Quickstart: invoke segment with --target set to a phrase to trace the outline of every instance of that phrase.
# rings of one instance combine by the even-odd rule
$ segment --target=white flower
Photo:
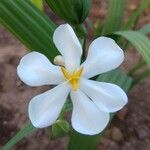
[[[92,135],[100,133],[106,126],[109,121],[109,113],[117,111],[121,109],[127,102],[127,97],[123,90],[118,86],[110,83],[100,82],[89,80],[89,78],[93,77],[100,74],[111,70],[117,68],[121,64],[124,59],[124,54],[121,48],[116,44],[114,40],[106,37],[100,37],[92,42],[89,48],[88,55],[84,63],[80,65],[80,61],[82,53],[82,48],[73,30],[70,25],[66,24],[59,26],[55,31],[53,36],[53,40],[57,48],[63,57],[65,68],[63,67],[53,65],[44,55],[37,52],[32,52],[26,55],[22,58],[18,67],[17,72],[21,80],[25,83],[30,86],[53,85],[58,85],[50,90],[37,96],[33,97],[29,104],[29,116],[32,123],[35,127],[40,128],[46,127],[54,124],[58,117],[66,100],[69,93],[70,93],[71,98],[73,105],[72,119],[71,120],[73,128],[77,131],[83,134]]]

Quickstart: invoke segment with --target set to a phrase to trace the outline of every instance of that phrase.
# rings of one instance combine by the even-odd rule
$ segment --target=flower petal
[[[102,82],[100,82],[84,79],[82,78],[80,81],[80,89],[88,95],[98,107],[101,111],[108,112],[115,112],[119,110],[125,105],[126,105],[128,99],[127,96],[123,90],[118,86],[114,84]]]
[[[82,91],[78,90],[76,91],[72,91],[71,94],[71,98],[73,103],[73,107],[72,120],[71,118],[73,128],[77,131],[83,134],[92,135],[94,135],[100,133],[106,127],[109,121],[109,113],[107,113],[100,111],[97,107]]]
[[[89,48],[87,59],[85,61],[82,65],[84,69],[84,77],[89,78],[90,78],[99,74],[112,70],[116,68],[123,62],[124,58],[124,54],[121,48],[117,45],[113,39],[105,37],[100,37],[98,38],[92,42]]]
[[[60,25],[55,31],[53,36],[53,40],[57,48],[63,56],[65,60],[65,66],[68,71],[73,71],[79,67],[80,63],[80,61],[82,53],[82,48],[80,43],[72,28],[69,24],[62,24],[64,25]]]
[[[65,82],[46,92],[36,96],[33,98],[32,99],[29,104],[29,117],[33,125],[38,128],[43,128],[49,126],[55,122],[58,117],[65,102],[69,92],[71,88],[68,83]]]
[[[21,59],[20,63],[17,68],[17,73],[21,80],[28,85],[32,86],[36,86],[52,84],[57,84],[61,83],[64,79],[63,75],[59,66],[56,66],[51,63],[43,54],[36,52],[31,52],[26,55]]]

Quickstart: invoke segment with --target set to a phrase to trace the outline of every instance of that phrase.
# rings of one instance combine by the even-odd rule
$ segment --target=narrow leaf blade
[[[148,65],[150,66],[150,39],[143,34],[137,31],[118,31],[120,32],[115,32],[115,34],[122,36],[128,40],[138,51],[143,57],[143,58]]]
[[[150,34],[150,24],[146,24],[146,25],[142,27],[139,31],[140,32],[146,35]]]
[[[5,0],[1,0],[0,3],[0,21],[5,28],[7,29],[15,36],[26,46],[31,50],[37,51],[42,53],[46,55],[48,58],[52,60],[57,53],[58,55],[58,52],[53,43],[52,37],[54,31],[56,27],[54,23],[37,8],[32,4],[30,0],[11,0],[9,1]]]
[[[102,34],[104,35],[109,34],[115,31],[118,31],[119,30],[121,26],[122,20],[124,13],[125,8],[126,0],[109,0],[109,5],[108,14],[105,22],[103,26]]]
[[[8,144],[7,142],[6,144],[3,148],[2,146],[2,150],[7,150],[11,149],[12,145],[13,146],[26,136],[31,133],[35,131],[37,129],[35,128],[34,128],[32,124],[29,122],[27,122],[21,130],[9,141],[8,140]]]
[[[150,0],[142,0],[138,8],[132,13],[127,22],[123,28],[123,30],[128,30],[133,28],[131,27],[135,27],[133,26],[137,23],[138,19],[145,9],[150,8]]]

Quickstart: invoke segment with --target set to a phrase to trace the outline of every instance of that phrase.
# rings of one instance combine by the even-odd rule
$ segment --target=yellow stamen
[[[78,70],[73,72],[74,73],[70,73],[63,67],[61,67],[61,70],[63,74],[66,79],[72,86],[73,90],[75,90],[75,92],[78,88],[79,84],[79,80],[81,76],[83,71],[83,67]]]
[[[66,69],[63,67],[61,67],[61,71],[62,71],[64,76],[65,76],[66,79],[69,79],[70,76]]]

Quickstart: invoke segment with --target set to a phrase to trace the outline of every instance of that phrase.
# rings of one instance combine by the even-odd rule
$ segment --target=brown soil
[[[0,147],[6,143],[23,125],[28,119],[27,108],[28,110],[28,103],[31,98],[38,93],[45,91],[48,87],[31,88],[25,85],[21,82],[17,76],[16,72],[16,68],[21,57],[27,52],[26,48],[22,45],[7,32],[4,28],[0,27]],[[142,82],[136,87],[129,92],[129,102],[127,106],[120,112],[117,115],[110,126],[107,130],[105,135],[99,143],[96,150],[150,150],[150,106],[150,77]],[[14,147],[13,150],[48,150],[67,150],[68,137],[60,138],[56,140],[49,139],[50,129],[40,129],[35,133],[25,138]],[[105,17],[107,9],[107,3],[103,1],[94,0],[94,1],[90,16],[94,20],[99,19],[102,21]],[[133,49],[129,49],[126,54],[126,58],[125,62],[122,67],[123,69],[127,69],[134,65],[140,58],[139,54]],[[141,27],[146,23],[150,22],[149,10],[146,10],[138,23],[137,28]],[[131,11],[137,7],[138,1],[136,0],[128,0],[127,10],[126,17],[130,15]],[[55,17],[52,13],[48,11],[49,15],[55,20],[59,23],[58,17]]]

